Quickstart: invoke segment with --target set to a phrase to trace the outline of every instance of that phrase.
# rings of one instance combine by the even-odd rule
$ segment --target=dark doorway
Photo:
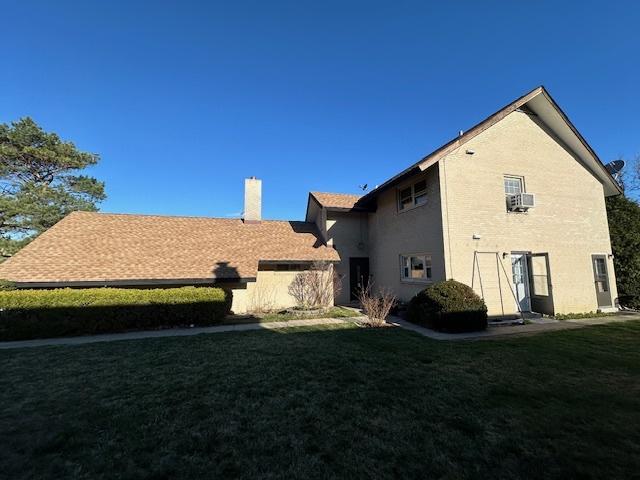
[[[360,290],[367,287],[369,280],[369,259],[366,257],[349,257],[350,281],[350,300],[355,300]]]
[[[549,259],[548,253],[529,253],[527,257],[529,280],[531,300],[531,307],[534,312],[550,315],[554,314],[553,292],[552,287]]]
[[[595,285],[598,307],[608,307],[612,306],[611,294],[610,292],[606,255],[593,255],[592,258]]]

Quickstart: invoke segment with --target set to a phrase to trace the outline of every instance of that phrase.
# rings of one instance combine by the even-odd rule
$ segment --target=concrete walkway
[[[262,330],[274,330],[291,327],[340,324],[362,320],[365,316],[359,317],[307,319],[284,321],[223,325],[207,327],[181,328],[84,336],[28,340],[20,341],[0,342],[0,350],[8,349],[62,345],[78,345],[92,343],[151,338],[158,338],[188,336],[203,334],[241,331]],[[490,326],[486,331],[454,334],[439,332],[413,324],[395,316],[389,316],[386,322],[392,325],[413,331],[427,337],[438,340],[462,340],[492,338],[513,335],[525,335],[543,332],[581,328],[586,326],[633,320],[640,320],[640,312],[622,312],[611,316],[583,319],[565,320],[543,319],[531,324],[506,326]]]
[[[640,312],[621,312],[615,315],[582,319],[565,320],[545,319],[532,323],[522,325],[500,326],[490,326],[484,331],[479,332],[457,333],[448,333],[440,332],[413,324],[398,317],[390,316],[387,320],[388,323],[413,331],[427,337],[438,340],[463,340],[493,338],[514,335],[527,335],[544,332],[574,329],[592,325],[599,325],[616,322],[635,320],[640,320]]]
[[[347,317],[343,318],[323,318],[268,322],[225,325],[207,327],[181,328],[133,332],[59,338],[39,339],[19,341],[0,342],[0,349],[8,349],[34,347],[58,345],[78,345],[91,343],[141,339],[186,336],[214,333],[257,330],[273,330],[292,327],[323,325],[342,324],[346,322],[358,320],[362,317]]]

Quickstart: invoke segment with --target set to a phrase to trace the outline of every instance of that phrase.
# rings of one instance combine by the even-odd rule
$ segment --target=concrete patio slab
[[[490,326],[484,331],[478,332],[456,333],[448,333],[440,332],[410,323],[398,317],[390,316],[387,320],[388,323],[410,330],[432,339],[441,340],[470,340],[490,338],[494,338],[513,335],[527,335],[545,332],[581,328],[592,325],[601,325],[609,323],[620,322],[635,320],[640,320],[640,312],[620,312],[615,315],[582,319],[563,320],[545,319],[545,321],[521,325],[503,326]]]

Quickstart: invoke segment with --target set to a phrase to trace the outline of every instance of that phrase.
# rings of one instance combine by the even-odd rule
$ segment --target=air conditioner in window
[[[530,208],[535,207],[535,195],[530,193],[522,193],[518,194],[510,195],[509,200],[509,209],[512,211],[526,211]]]

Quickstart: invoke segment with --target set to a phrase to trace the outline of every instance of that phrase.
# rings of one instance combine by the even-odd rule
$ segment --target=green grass
[[[352,309],[340,306],[336,306],[319,313],[293,313],[285,311],[279,312],[271,312],[259,314],[243,315],[229,315],[221,322],[225,324],[252,323],[260,323],[320,318],[349,318],[363,315]]]
[[[349,325],[237,333],[0,351],[0,477],[13,479],[44,478],[408,478],[484,479],[553,478],[633,478],[640,470],[640,321],[506,339],[469,342],[437,342],[397,328],[361,329]]]

